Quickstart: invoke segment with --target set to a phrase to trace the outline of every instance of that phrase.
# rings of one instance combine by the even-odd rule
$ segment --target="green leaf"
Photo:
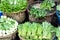
[[[21,11],[25,9],[26,9],[27,5],[27,0],[2,0],[0,3],[0,10],[2,10],[4,12],[9,12],[7,13],[11,12],[14,12]],[[21,4],[22,4],[22,5],[21,6]]]

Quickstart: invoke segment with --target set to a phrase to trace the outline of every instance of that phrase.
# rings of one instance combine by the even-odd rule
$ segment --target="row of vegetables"
[[[41,23],[37,23],[33,22],[32,23],[30,22],[26,22],[22,24],[17,25],[19,24],[14,20],[10,18],[8,18],[5,16],[1,16],[0,21],[0,38],[3,38],[9,36],[7,35],[11,35],[17,31],[18,31],[18,34],[19,38],[21,38],[23,40],[43,40],[41,39],[46,40],[52,40],[55,34],[58,38],[58,39],[55,40],[60,40],[60,27],[57,27],[57,28],[52,25],[48,22],[46,21]],[[18,30],[17,29],[18,27]],[[5,39],[4,38],[4,40],[5,40]],[[11,39],[10,38],[10,40],[11,40]]]
[[[55,35],[59,38],[55,40],[60,40],[60,27],[57,27],[57,28],[50,24],[52,23],[49,23],[53,20],[51,20],[53,16],[55,13],[59,15],[60,15],[59,13],[60,9],[60,5],[58,5],[56,6],[55,2],[52,0],[51,0],[37,1],[30,4],[29,2],[28,4],[28,0],[0,0],[0,11],[2,11],[4,16],[1,16],[0,19],[0,40],[9,40],[14,39],[15,36],[17,31],[18,31],[18,35],[20,39],[21,38],[23,40],[51,40],[55,39],[53,38]],[[30,22],[27,22],[23,23],[22,22],[25,20],[26,16],[28,16]],[[25,11],[27,11],[28,15],[27,15],[26,15]],[[60,22],[60,20],[57,21]],[[22,23],[21,25],[20,23],[21,23]],[[19,24],[18,23],[19,21]],[[39,23],[36,23],[37,22]]]
[[[36,21],[36,19],[38,23],[38,20],[44,20],[42,21],[46,20],[50,22],[51,22],[51,19],[54,14],[57,13],[56,16],[58,14],[59,15],[56,11],[60,12],[58,11],[60,11],[60,7],[59,9],[60,5],[57,4],[57,7],[54,1],[53,0],[49,0],[39,1],[34,2],[29,4],[28,1],[29,0],[1,0],[0,5],[0,12],[1,10],[4,14],[5,15],[10,17],[18,21],[19,22],[21,22],[25,20],[26,16],[27,16],[28,16],[28,15],[26,15],[25,10],[26,12],[26,8],[28,13],[29,14],[29,20],[32,21]],[[50,20],[48,20],[49,17]],[[48,18],[47,19],[47,17],[48,17]]]
[[[60,27],[57,28],[53,26],[48,22],[44,21],[46,22],[42,22],[42,24],[40,23],[41,24],[37,23],[33,22],[34,23],[26,22],[24,24],[20,24],[18,27],[18,31],[19,35],[18,33],[19,37],[22,37],[26,40],[43,40],[41,39],[46,40],[53,40],[53,36],[55,35],[59,38],[54,40],[60,40]]]
[[[38,18],[42,18],[43,17],[43,20],[47,16],[53,15],[55,13],[55,9],[53,7],[55,6],[55,4],[53,0],[44,0],[44,1],[38,1],[38,2],[35,2],[31,4],[28,4],[28,1],[27,0],[1,0],[1,2],[0,2],[0,11],[3,11],[4,12],[4,15],[10,16],[9,17],[11,17],[19,22],[21,22],[24,21],[25,17],[26,17],[25,13],[24,13],[27,8],[27,11],[30,15],[29,15],[29,18],[32,21],[38,20]],[[59,8],[57,8],[58,10]],[[35,20],[33,20],[35,18]],[[31,18],[31,17],[33,17]],[[34,17],[34,18],[33,18]]]

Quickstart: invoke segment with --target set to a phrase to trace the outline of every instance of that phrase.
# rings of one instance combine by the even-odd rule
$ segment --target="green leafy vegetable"
[[[41,38],[40,39],[43,37],[41,35],[42,35],[42,30],[41,29],[42,28],[42,26],[40,26],[40,24],[39,23],[29,23],[29,22],[26,22],[27,23],[21,24],[22,26],[19,25],[18,27],[18,32],[20,37],[21,36],[26,39],[34,40],[35,39],[35,40],[38,39],[38,35],[40,35]],[[39,30],[41,30],[41,31],[39,32]],[[39,27],[40,29],[38,29]],[[23,31],[21,31],[22,29]],[[38,29],[38,32],[37,29]],[[22,27],[22,28],[21,28]],[[40,27],[41,27],[41,28]],[[22,32],[22,33],[21,32]],[[25,36],[24,36],[25,35]]]
[[[55,4],[53,0],[44,0],[43,2],[39,4],[37,2],[37,4],[32,6],[30,9],[30,15],[31,15],[37,18],[41,17],[45,17],[46,16],[48,12],[52,10],[52,8]],[[36,8],[36,6],[37,6],[37,7]]]
[[[1,0],[0,5],[0,11],[7,12],[16,12],[24,10],[27,6],[27,0]]]
[[[51,39],[52,35],[51,33],[52,31],[55,32],[51,29],[54,28],[51,24],[47,22],[43,22],[42,24],[43,28],[43,38]]]
[[[0,20],[0,30],[10,30],[10,28],[12,28],[15,24],[15,20],[5,17],[1,17]]]
[[[45,17],[47,13],[46,11],[41,9],[32,7],[30,10],[30,14],[35,17],[37,18],[40,17]]]
[[[43,40],[41,39],[51,40],[52,34],[52,32],[58,32],[56,30],[58,29],[56,28],[50,24],[51,23],[44,21],[46,22],[44,22],[41,24],[33,22],[34,23],[26,22],[24,24],[20,24],[18,27],[18,31],[19,35],[18,33],[19,37],[22,37],[26,39],[27,40]]]
[[[55,4],[53,0],[44,0],[42,4],[41,2],[40,9],[44,9],[49,11],[53,9],[52,8]]]

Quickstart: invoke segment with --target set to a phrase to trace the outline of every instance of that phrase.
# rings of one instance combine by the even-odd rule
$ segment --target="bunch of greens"
[[[30,40],[28,39],[33,40],[42,39],[42,30],[43,32],[42,27],[39,23],[31,23],[27,22],[23,24],[20,24],[18,27],[18,33],[20,34],[17,34],[21,37],[25,38],[26,40]]]
[[[15,20],[13,20],[9,18],[5,17],[1,17],[0,20],[0,30],[11,30],[9,29],[13,27],[14,24],[15,26]]]
[[[53,9],[52,8],[55,4],[53,0],[44,0],[43,3],[40,4],[40,9],[44,9],[49,11]]]
[[[55,5],[53,0],[44,0],[41,4],[40,2],[40,7],[36,7],[36,5],[33,5],[30,9],[30,13],[33,17],[34,14],[34,17],[38,18],[39,17],[45,17],[48,11],[51,11],[53,6]]]
[[[27,23],[21,24],[18,26],[18,31],[19,35],[18,33],[19,37],[22,37],[26,39],[26,40],[30,40],[28,39],[33,40],[42,40],[44,38],[50,40],[52,36],[52,32],[55,32],[55,27],[53,27],[50,23],[46,22],[41,23],[43,24],[36,23],[32,22],[34,23],[25,22]]]
[[[32,7],[30,10],[31,17],[32,16],[33,16],[37,18],[40,17],[45,17],[47,13],[43,8],[43,10],[39,8]]]
[[[27,0],[1,0],[0,5],[0,11],[7,12],[12,12],[23,11],[27,6]]]
[[[43,31],[43,38],[46,39],[50,39],[51,40],[52,34],[52,32],[55,32],[55,28],[49,23],[48,22],[44,22],[42,23]],[[54,29],[53,30],[53,28],[54,28]]]

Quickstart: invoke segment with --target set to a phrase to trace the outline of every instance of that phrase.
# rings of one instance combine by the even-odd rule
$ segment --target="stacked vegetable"
[[[42,24],[36,23],[32,22],[34,23],[25,22],[27,23],[21,24],[18,26],[18,31],[19,35],[18,33],[19,37],[25,38],[23,39],[28,40],[40,40],[44,39],[51,40],[52,35],[51,32],[52,32],[54,27],[49,23],[47,22],[43,22]]]
[[[0,21],[0,36],[3,36],[4,37],[13,33],[16,32],[18,23],[14,20],[10,18],[8,18],[5,16],[1,16]]]
[[[0,11],[7,12],[15,12],[24,10],[27,6],[27,0],[0,0]]]
[[[52,8],[55,4],[53,0],[44,0],[43,2],[39,4],[38,2],[37,4],[32,6],[30,10],[30,14],[33,16],[34,14],[34,17],[38,18],[41,17],[45,17],[49,11],[54,10]]]

